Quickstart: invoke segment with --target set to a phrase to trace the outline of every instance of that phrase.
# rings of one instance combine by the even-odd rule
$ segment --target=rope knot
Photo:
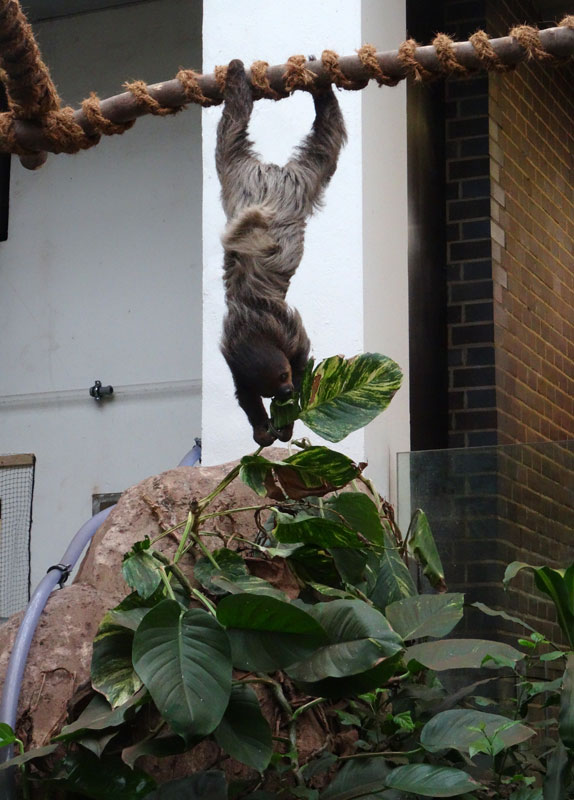
[[[311,91],[315,85],[316,77],[314,73],[305,66],[307,60],[304,55],[293,55],[288,58],[285,72],[284,81],[285,89],[289,94],[297,89]]]

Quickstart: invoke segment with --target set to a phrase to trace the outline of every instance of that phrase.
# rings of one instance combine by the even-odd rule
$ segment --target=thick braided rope
[[[526,51],[528,60],[533,60],[544,61],[549,59],[553,59],[553,56],[545,51],[541,43],[539,35],[539,29],[535,27],[526,25],[520,25],[512,28],[509,33],[509,36],[517,40],[521,47]]]
[[[343,72],[339,65],[339,55],[333,50],[326,49],[322,51],[321,60],[322,65],[332,84],[333,82],[337,87],[349,90],[359,90],[365,87],[368,83],[368,79],[358,81],[349,79]]]
[[[277,91],[271,87],[267,74],[267,70],[269,66],[268,62],[261,60],[257,60],[252,63],[250,68],[253,91],[255,99],[265,98],[272,99],[276,101],[285,97],[289,93]]]
[[[121,134],[135,125],[135,120],[119,124],[111,121],[102,114],[100,106],[100,101],[96,93],[92,92],[89,97],[83,100],[81,106],[88,123],[95,133],[108,135]]]
[[[396,86],[399,82],[400,78],[393,78],[385,74],[381,68],[376,57],[376,48],[371,44],[365,44],[356,51],[361,63],[368,71],[371,79],[373,79],[378,83],[379,87],[383,85],[390,86]]]
[[[422,66],[415,56],[418,44],[413,38],[404,41],[399,47],[398,52],[398,57],[407,72],[416,83],[424,80],[431,80],[435,79],[436,75]]]
[[[127,82],[123,85],[126,90],[132,94],[138,106],[145,108],[147,112],[155,116],[168,116],[173,115],[181,111],[184,106],[169,107],[163,106],[151,96],[148,90],[146,82],[142,80],[137,80],[132,82]]]
[[[454,46],[454,42],[451,37],[443,33],[439,33],[435,37],[432,43],[435,48],[442,72],[446,74],[458,75],[459,76],[468,74],[468,70],[458,62]]]
[[[48,112],[56,110],[60,104],[58,94],[50,76],[48,68],[42,59],[31,28],[20,7],[18,0],[0,0],[0,62],[5,72],[5,82],[10,108],[17,119],[30,119],[39,117]]]
[[[176,77],[183,86],[185,97],[187,102],[198,104],[204,107],[209,107],[217,104],[217,101],[206,97],[199,86],[198,79],[199,73],[191,69],[182,69],[178,71]]]
[[[284,82],[285,90],[290,93],[297,89],[312,90],[315,85],[316,77],[314,73],[305,67],[307,60],[304,55],[293,55],[287,59]]]
[[[476,54],[484,68],[489,71],[506,72],[515,69],[515,65],[510,65],[504,64],[494,50],[490,42],[488,34],[482,30],[478,30],[468,38],[476,53]]]

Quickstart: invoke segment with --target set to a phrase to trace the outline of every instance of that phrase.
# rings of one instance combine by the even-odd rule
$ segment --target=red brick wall
[[[498,425],[498,442],[505,443],[566,439],[574,437],[574,68],[564,64],[557,68],[536,63],[520,65],[513,74],[490,75],[489,90],[491,182],[491,221]],[[492,36],[504,35],[515,23],[538,20],[535,4],[521,0],[491,0],[487,4],[488,31]]]

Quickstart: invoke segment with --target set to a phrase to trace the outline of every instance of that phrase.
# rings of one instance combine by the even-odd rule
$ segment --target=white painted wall
[[[110,137],[90,151],[73,156],[52,156],[39,173],[28,172],[13,158],[8,242],[0,244],[0,452],[35,452],[37,463],[32,540],[32,580],[35,585],[49,565],[59,561],[72,535],[91,514],[92,493],[120,491],[145,477],[175,465],[191,446],[201,427],[200,395],[182,393],[119,395],[110,403],[99,406],[87,394],[95,378],[114,385],[150,384],[201,379],[201,114],[198,107],[166,119],[144,118],[122,137]],[[175,75],[179,66],[201,67],[201,5],[184,0],[157,0],[135,5],[39,23],[36,28],[44,56],[65,102],[75,105],[93,89],[103,97],[117,93],[126,79],[140,78],[153,82]],[[2,405],[3,396],[82,389],[86,398],[46,402],[28,397],[21,404]]]
[[[406,85],[405,80],[394,87],[378,87],[373,81],[361,94],[362,105],[363,247],[364,281],[364,350],[382,353],[392,358],[401,366],[404,376],[402,386],[386,411],[365,429],[365,455],[369,465],[367,472],[390,501],[396,504],[396,453],[410,449],[408,372],[409,362],[408,295],[408,243]],[[406,0],[362,0],[362,41],[375,44],[378,50],[394,50],[406,37]]]
[[[340,158],[338,169],[326,192],[324,209],[311,219],[307,230],[304,256],[287,298],[302,314],[316,360],[338,353],[350,356],[363,350],[362,199],[361,156],[361,100],[358,92],[341,92],[339,96],[350,139]],[[361,0],[292,0],[288,3],[271,3],[266,0],[240,0],[231,4],[217,0],[204,0],[203,72],[211,72],[216,64],[227,64],[232,58],[241,58],[247,65],[259,58],[273,64],[284,63],[291,54],[302,53],[319,55],[327,47],[346,55],[361,44]],[[212,465],[255,450],[248,421],[235,402],[231,376],[218,348],[224,305],[221,277],[223,254],[219,239],[226,221],[219,204],[219,190],[214,161],[216,128],[222,109],[205,110],[203,131],[204,197],[203,237],[204,241],[203,461]],[[294,147],[308,131],[314,118],[312,98],[303,93],[277,103],[265,100],[256,102],[250,130],[259,152],[265,160],[284,164]],[[360,460],[363,456],[363,435],[359,432],[348,437],[339,449]],[[319,438],[296,422],[295,436],[308,435],[315,443]]]
[[[363,92],[340,92],[339,97],[349,132],[349,142],[341,156],[337,172],[327,191],[325,208],[311,220],[307,232],[304,258],[293,282],[287,299],[301,311],[317,360],[340,352],[348,356],[372,349],[396,358],[406,371],[408,367],[406,144],[405,85],[392,89],[371,87]],[[255,58],[282,64],[292,53],[319,54],[327,47],[348,55],[366,41],[391,50],[405,37],[405,0],[296,0],[283,4],[254,0],[225,3],[220,0],[204,0],[204,72],[239,56],[249,65]],[[219,237],[226,221],[218,203],[219,190],[214,163],[215,132],[221,108],[204,111],[204,290],[203,427],[204,463],[218,463],[255,449],[247,419],[234,401],[232,380],[218,348],[224,305],[221,281],[222,252]],[[369,459],[369,473],[383,494],[390,495],[396,449],[408,449],[408,391],[405,384],[391,408],[365,431],[357,432],[336,447],[358,460]],[[250,131],[265,160],[285,162],[293,145],[306,133],[313,119],[312,100],[300,93],[282,102],[264,101],[256,102]],[[315,443],[319,439],[297,422],[295,435],[308,435]]]

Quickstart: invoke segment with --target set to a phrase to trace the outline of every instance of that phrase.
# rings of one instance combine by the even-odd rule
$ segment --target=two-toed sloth
[[[344,120],[331,86],[314,93],[315,119],[311,130],[284,167],[262,163],[253,150],[247,131],[253,105],[252,90],[241,61],[233,60],[228,67],[224,95],[225,103],[217,134],[216,165],[222,191],[222,200],[228,223],[222,238],[224,249],[224,277],[227,311],[224,321],[221,349],[233,376],[237,400],[251,422],[254,440],[261,446],[271,445],[276,438],[286,442],[291,438],[293,424],[274,432],[261,397],[287,399],[299,389],[304,369],[309,357],[310,344],[299,313],[286,304],[285,295],[303,254],[306,220],[320,204],[323,192],[335,171],[340,150],[346,139]]]

